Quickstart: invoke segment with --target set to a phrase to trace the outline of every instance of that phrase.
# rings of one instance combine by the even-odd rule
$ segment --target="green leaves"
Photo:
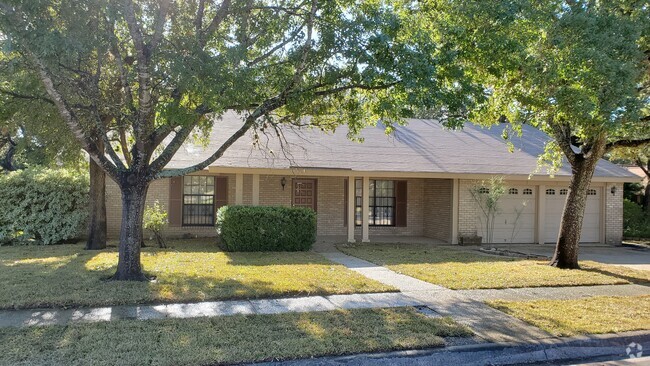
[[[0,175],[0,244],[13,243],[53,244],[69,239],[77,238],[87,218],[88,212],[88,177],[72,170],[56,169],[28,169]]]

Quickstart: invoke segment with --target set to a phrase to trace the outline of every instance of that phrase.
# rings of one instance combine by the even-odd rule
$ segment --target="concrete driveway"
[[[580,253],[579,258],[582,260],[590,260],[608,264],[625,266],[633,269],[644,270],[650,270],[650,249],[644,248],[636,248],[624,246],[604,246],[584,245],[580,247]],[[555,246],[550,244],[538,245],[530,245],[514,244],[512,245],[493,245],[499,248],[506,248],[515,251],[538,255],[548,256],[552,256],[554,252]]]

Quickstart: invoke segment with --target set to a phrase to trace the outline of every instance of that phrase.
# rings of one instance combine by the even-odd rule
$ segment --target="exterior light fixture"
[[[282,186],[282,190],[284,191],[286,183],[286,179],[287,178],[283,177],[280,182],[281,186]]]
[[[617,187],[615,186],[613,186],[610,191],[612,195],[615,195],[617,190]]]

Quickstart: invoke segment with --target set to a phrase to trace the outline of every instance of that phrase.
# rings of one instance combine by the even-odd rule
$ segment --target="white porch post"
[[[259,201],[260,183],[260,178],[259,174],[253,174],[252,179],[252,205],[257,206],[259,205]]]
[[[235,176],[235,204],[238,205],[242,205],[243,203],[243,173],[237,173]]]
[[[356,192],[355,187],[356,181],[355,177],[352,176],[348,178],[348,190],[347,195],[348,199],[347,214],[347,238],[347,242],[351,243],[355,242],[355,208]]]
[[[368,219],[370,214],[369,207],[370,202],[369,181],[369,176],[364,176],[362,180],[363,189],[362,218],[362,242],[369,242],[369,224]]]
[[[459,179],[453,179],[452,196],[452,223],[451,244],[458,244],[459,220]]]
[[[536,242],[539,244],[544,244],[545,240],[545,216],[546,190],[545,185],[538,185],[537,194],[537,229]]]

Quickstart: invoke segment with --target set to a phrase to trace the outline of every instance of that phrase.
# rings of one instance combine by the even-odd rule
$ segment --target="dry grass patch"
[[[444,346],[444,337],[472,335],[469,330],[447,318],[429,318],[410,308],[393,308],[292,314],[236,316],[228,317],[115,322],[41,327],[0,329],[0,364],[15,365],[189,365],[279,360],[317,356]]]
[[[114,282],[103,280],[114,273],[117,262],[117,253],[115,248],[99,251],[84,251],[82,245],[0,247],[0,308],[91,306],[144,303],[260,298],[306,295],[342,294],[395,291],[395,289],[368,279],[340,265],[333,263],[316,253],[307,252],[255,253],[229,253],[221,251],[215,244],[196,240],[171,242],[169,249],[145,248],[142,255],[142,262],[146,273],[157,276],[157,281],[152,283]]]
[[[387,267],[397,272],[452,289],[486,289],[595,285],[637,283],[646,284],[650,283],[650,271],[641,271],[615,266],[586,261],[581,262],[582,270],[562,270],[549,266],[547,261],[517,259],[485,255],[463,249],[454,249],[446,247],[435,247],[413,244],[365,244],[348,247],[342,246],[338,248],[346,253]]]
[[[518,318],[557,336],[571,336],[581,334],[592,334],[613,333],[638,330],[650,330],[650,296],[634,296],[630,297],[598,297],[570,300],[543,300],[515,302],[511,301],[492,301],[487,303],[493,307]]]

